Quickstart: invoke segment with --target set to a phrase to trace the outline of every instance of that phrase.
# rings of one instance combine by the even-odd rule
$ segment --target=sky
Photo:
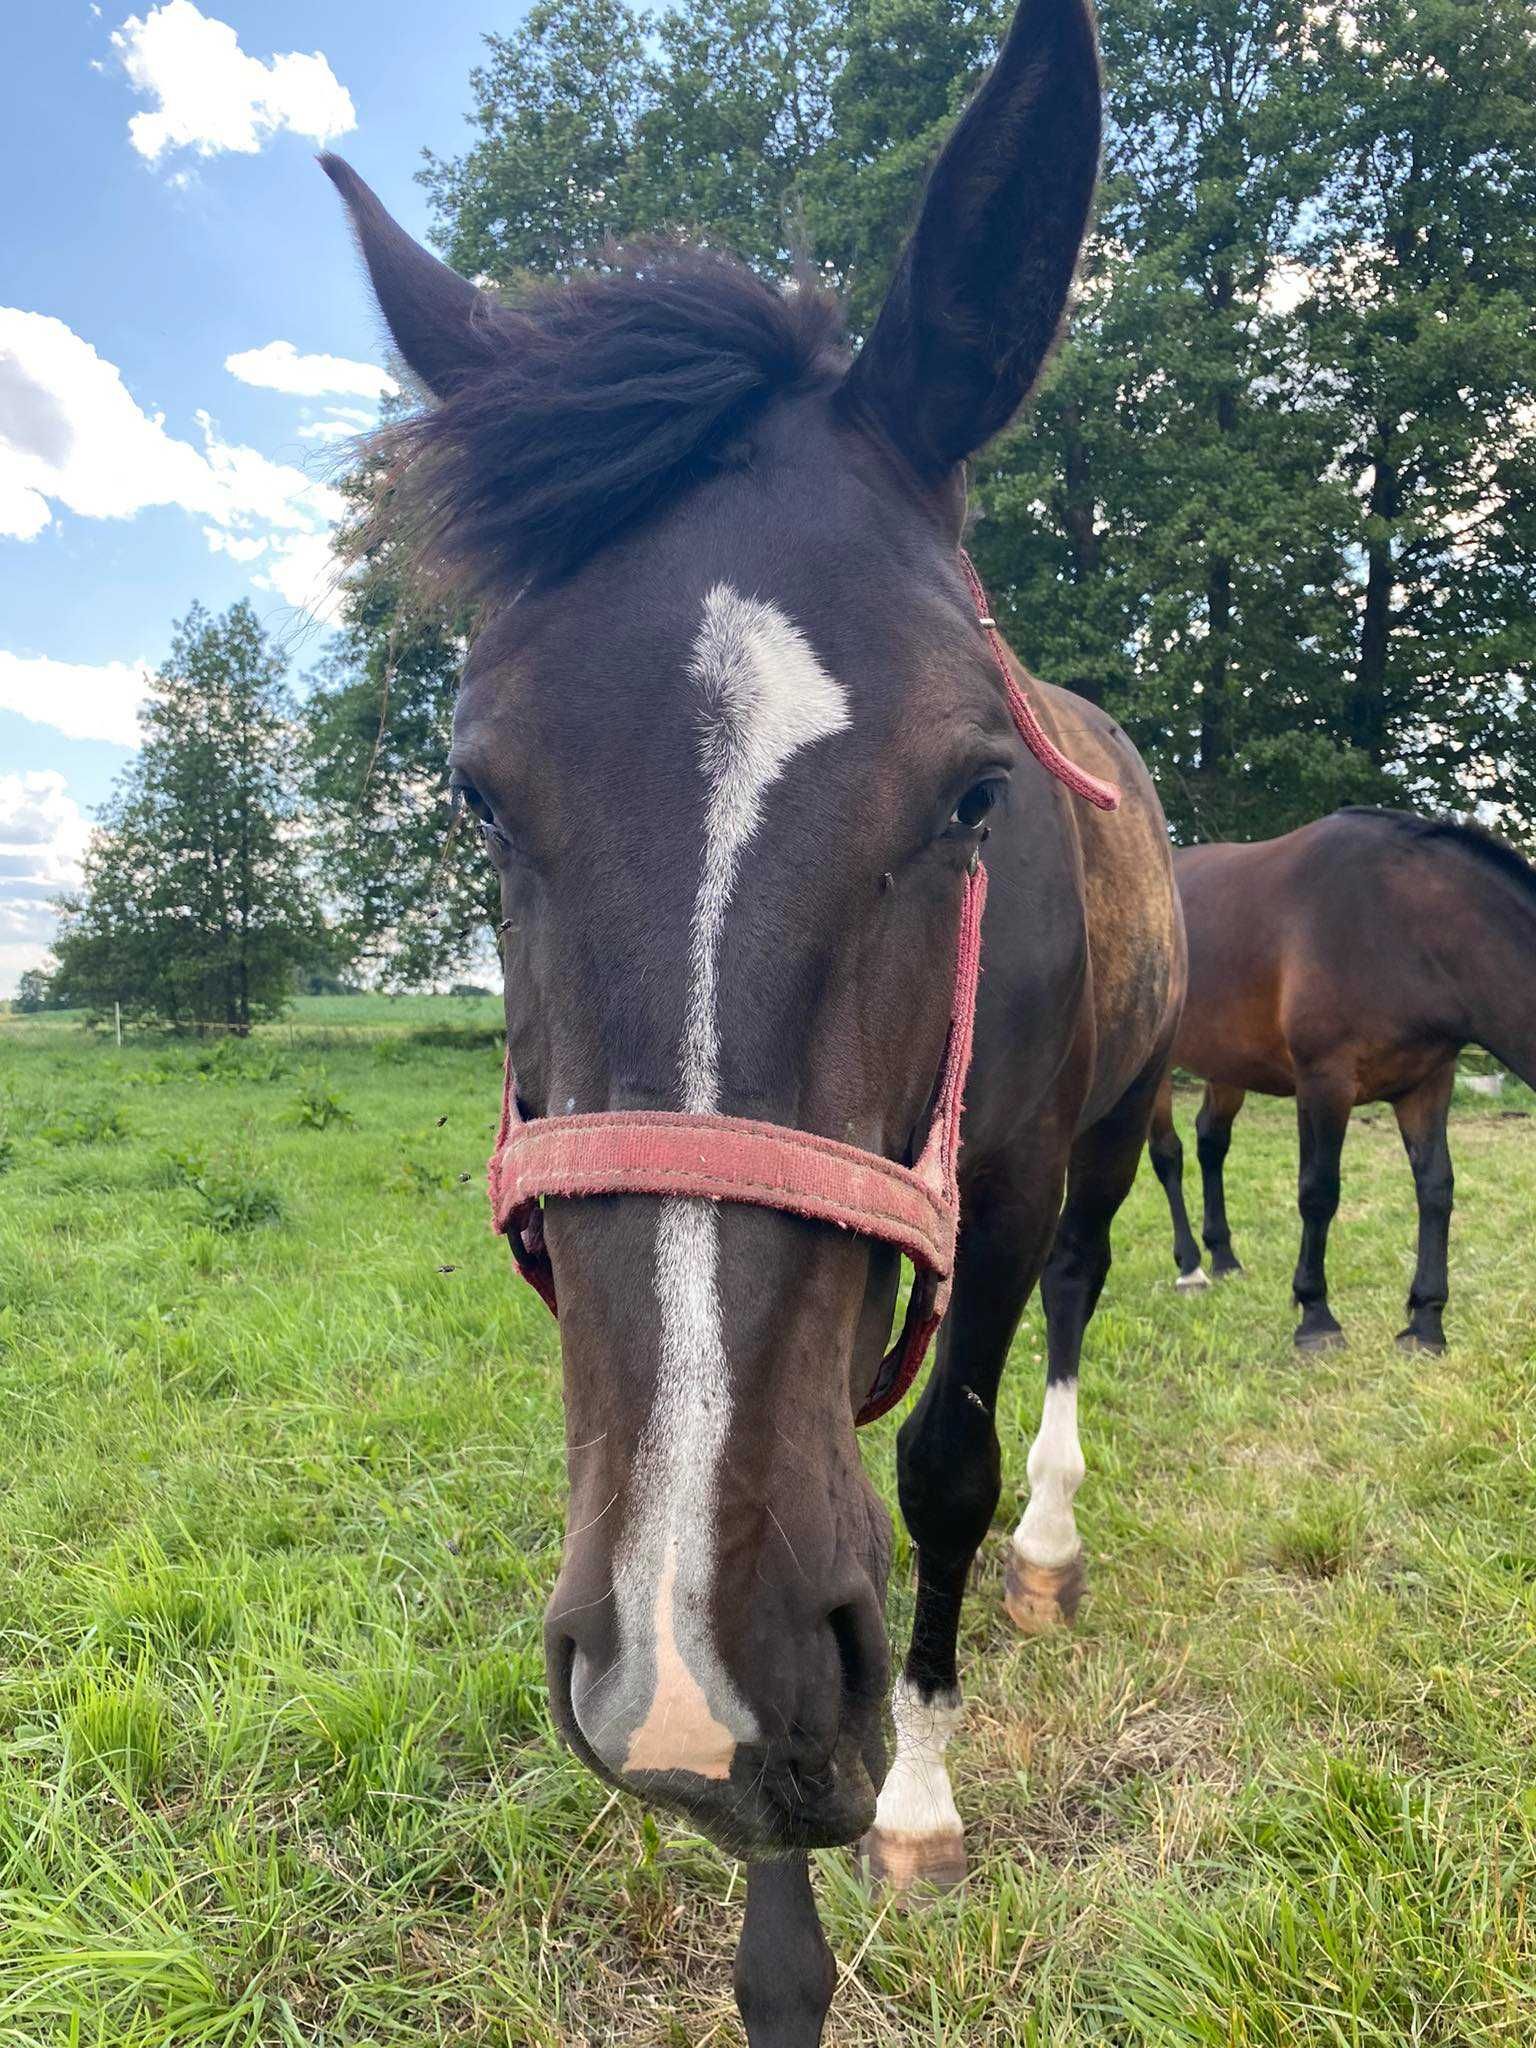
[[[339,506],[332,478],[346,439],[372,421],[386,382],[382,336],[334,193],[313,159],[322,146],[346,155],[409,230],[424,237],[430,222],[426,193],[413,181],[423,151],[461,153],[481,33],[515,26],[523,0],[168,0],[135,8],[107,0],[0,0],[0,186],[9,196],[0,254],[0,997],[48,953],[52,896],[76,878],[92,815],[132,752],[145,678],[166,657],[175,620],[197,599],[215,611],[247,596],[301,681],[324,649],[332,607],[327,536]]]

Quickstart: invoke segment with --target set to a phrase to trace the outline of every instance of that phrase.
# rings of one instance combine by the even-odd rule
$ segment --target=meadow
[[[69,1019],[0,1024],[0,2036],[5,2048],[454,2048],[739,2042],[729,1980],[743,1873],[698,1839],[611,1796],[562,1755],[547,1726],[539,1622],[560,1551],[563,1481],[556,1330],[488,1230],[482,1172],[499,1102],[493,1003],[333,999],[235,1045],[93,1039]],[[1244,1278],[1193,1298],[1176,1294],[1162,1197],[1145,1168],[1117,1231],[1117,1263],[1085,1353],[1081,1525],[1091,1556],[1090,1597],[1073,1635],[1024,1643],[1003,1615],[1000,1559],[1041,1394],[1038,1310],[1022,1326],[1000,1418],[1009,1480],[963,1630],[969,1716],[951,1756],[973,1864],[965,1892],[907,1908],[867,1894],[846,1854],[818,1857],[818,1891],[842,1973],[829,2042],[953,2048],[1363,2048],[1529,2042],[1536,1989],[1536,1260],[1536,1103],[1459,1101],[1451,1136],[1459,1176],[1446,1359],[1395,1350],[1413,1247],[1412,1189],[1390,1111],[1356,1115],[1329,1271],[1349,1349],[1303,1359],[1290,1346],[1294,1141],[1289,1105],[1251,1103],[1237,1126],[1228,1191]],[[868,1466],[891,1494],[895,1417],[866,1433]],[[905,1634],[909,1555],[899,1539],[891,1620]]]

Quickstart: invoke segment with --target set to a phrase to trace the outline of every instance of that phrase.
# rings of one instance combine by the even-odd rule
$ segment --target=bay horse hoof
[[[1053,1568],[1031,1563],[1010,1545],[1005,1568],[1004,1596],[1006,1609],[1017,1630],[1026,1635],[1044,1634],[1075,1623],[1087,1576],[1085,1555],[1080,1550],[1066,1565]]]
[[[963,1831],[919,1833],[876,1827],[864,1835],[858,1848],[858,1858],[870,1886],[884,1888],[901,1897],[923,1887],[943,1892],[959,1889],[966,1877],[967,1863]]]
[[[1244,1276],[1245,1269],[1235,1257],[1229,1255],[1221,1258],[1213,1256],[1211,1270],[1211,1278],[1216,1281]]]
[[[1432,1333],[1417,1329],[1410,1325],[1397,1334],[1395,1341],[1398,1347],[1406,1351],[1434,1355],[1444,1354],[1447,1349],[1447,1343],[1443,1334]]]
[[[1344,1348],[1347,1342],[1343,1329],[1337,1326],[1310,1329],[1303,1325],[1296,1330],[1293,1341],[1297,1349],[1310,1352],[1322,1352]]]
[[[1194,1291],[1208,1288],[1211,1284],[1211,1278],[1201,1267],[1197,1267],[1188,1272],[1179,1274],[1174,1283],[1177,1290],[1184,1291]]]

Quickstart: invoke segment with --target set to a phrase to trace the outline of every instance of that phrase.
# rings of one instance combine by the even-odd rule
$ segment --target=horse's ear
[[[491,362],[494,315],[483,294],[404,233],[373,192],[342,158],[326,153],[318,161],[342,196],[381,311],[401,356],[414,375],[437,397],[446,397],[468,376]]]
[[[1089,215],[1100,150],[1101,96],[1096,36],[1089,0],[1022,0],[994,68],[954,130],[930,176],[917,222],[875,326],[846,379],[842,401],[895,444],[924,479],[936,483],[1007,424],[1034,383],[1057,334]]]

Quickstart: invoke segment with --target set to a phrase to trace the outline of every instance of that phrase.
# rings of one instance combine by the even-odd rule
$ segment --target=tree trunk
[[[1399,482],[1387,423],[1377,421],[1373,451],[1374,456],[1366,550],[1367,577],[1356,668],[1347,709],[1348,738],[1378,766],[1385,757],[1387,731],[1386,681],[1393,617],[1392,603],[1395,580],[1392,527],[1400,508]]]
[[[1102,567],[1102,540],[1097,528],[1087,442],[1082,434],[1080,410],[1074,403],[1062,407],[1058,421],[1062,455],[1062,486],[1057,495],[1056,509],[1067,546],[1070,579],[1075,586],[1086,586],[1098,578]],[[1069,687],[1089,701],[1098,704],[1104,699],[1103,677],[1096,673],[1078,673],[1069,678]]]
[[[1231,743],[1228,691],[1232,616],[1232,565],[1229,555],[1213,550],[1207,558],[1206,588],[1209,647],[1203,693],[1200,750],[1200,783],[1213,793],[1228,771]],[[1228,389],[1217,393],[1215,419],[1218,436],[1224,439],[1235,431],[1237,412],[1235,395]],[[1214,297],[1218,313],[1225,314],[1232,302],[1234,288],[1231,271],[1219,272]]]
[[[1060,417],[1063,457],[1063,487],[1059,510],[1068,545],[1071,579],[1081,585],[1098,575],[1102,565],[1102,542],[1096,526],[1094,499],[1090,481],[1088,448],[1081,430],[1080,410],[1074,403],[1063,407]]]

